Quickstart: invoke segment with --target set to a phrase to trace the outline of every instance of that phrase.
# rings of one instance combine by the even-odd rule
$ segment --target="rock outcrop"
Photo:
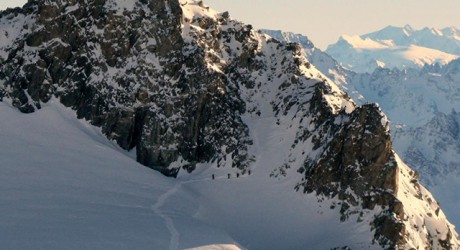
[[[250,158],[245,152],[250,141],[247,137],[248,130],[238,117],[244,110],[244,103],[235,95],[222,95],[220,88],[225,85],[229,89],[226,78],[207,69],[204,51],[194,44],[186,43],[182,37],[181,25],[183,21],[182,10],[178,1],[141,1],[125,4],[114,1],[101,1],[93,0],[83,4],[78,1],[31,1],[22,8],[2,12],[1,18],[12,25],[10,29],[21,29],[20,36],[9,38],[14,42],[3,49],[6,63],[2,65],[0,80],[10,91],[2,91],[22,113],[34,112],[55,95],[65,105],[76,110],[79,118],[84,118],[103,128],[103,132],[127,151],[136,148],[138,161],[167,175],[176,175],[180,168],[168,168],[172,162],[180,161],[179,167],[192,170],[198,162],[220,161],[228,155],[235,156],[233,166],[244,170]],[[233,85],[233,93],[238,89]]]

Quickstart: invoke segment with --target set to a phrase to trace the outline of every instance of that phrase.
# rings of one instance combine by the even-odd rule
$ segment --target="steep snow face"
[[[406,249],[416,249],[422,246],[428,249],[442,249],[447,248],[456,249],[448,243],[453,238],[458,238],[458,235],[453,231],[453,228],[450,224],[445,222],[445,216],[431,194],[422,186],[417,182],[418,175],[397,157],[396,159],[398,163],[400,176],[399,183],[398,198],[405,207],[401,210],[413,212],[410,214],[395,214],[396,217],[402,217],[406,229],[408,239]],[[427,235],[435,239],[426,241],[422,239]],[[425,214],[428,215],[423,218],[418,215]],[[436,240],[437,237],[445,240]]]
[[[326,52],[336,59],[345,67],[359,73],[366,72],[371,72],[376,68],[380,67],[393,68],[420,68],[427,64],[431,65],[436,63],[444,65],[459,57],[460,53],[460,46],[459,31],[454,28],[448,28],[441,30],[427,28],[417,31],[408,26],[402,28],[390,26],[379,31],[359,36],[357,35],[353,36],[343,35],[336,44],[331,45],[327,48]]]

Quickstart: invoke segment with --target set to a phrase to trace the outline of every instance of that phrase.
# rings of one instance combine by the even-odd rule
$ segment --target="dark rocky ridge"
[[[237,155],[234,166],[245,169],[249,157],[244,152],[250,142],[247,138],[247,129],[237,114],[244,112],[244,103],[233,95],[221,95],[216,88],[227,79],[209,72],[203,60],[203,51],[196,49],[185,56],[186,46],[181,35],[182,12],[178,1],[139,1],[133,11],[124,10],[122,15],[115,10],[107,7],[110,1],[93,0],[81,5],[76,1],[31,1],[22,8],[2,13],[0,17],[22,14],[37,17],[34,26],[39,28],[30,27],[21,39],[8,49],[7,63],[2,66],[4,85],[12,87],[12,91],[2,94],[12,99],[13,105],[25,113],[33,112],[55,95],[65,105],[76,109],[79,118],[84,118],[103,128],[103,132],[126,150],[136,148],[138,161],[167,175],[176,175],[179,169],[168,169],[169,164],[182,158],[184,168],[193,169],[197,162],[219,161],[227,154]],[[159,66],[149,62],[148,56],[154,55],[158,61]],[[193,72],[188,72],[182,67],[193,68]],[[227,146],[226,152],[220,152],[223,145]],[[228,131],[225,127],[233,127],[235,131]]]
[[[344,112],[334,115],[325,107],[321,97],[322,92],[317,89],[310,107],[310,113],[320,113],[325,116],[316,121],[315,129],[309,132],[310,138],[317,148],[321,151],[318,157],[314,158],[307,157],[303,166],[299,171],[305,174],[305,178],[295,187],[307,193],[312,193],[330,198],[337,198],[343,202],[339,204],[342,222],[347,220],[351,214],[359,214],[358,221],[363,214],[362,209],[373,209],[377,206],[382,207],[384,211],[377,215],[372,223],[375,228],[375,240],[381,245],[393,249],[405,244],[405,226],[401,221],[404,217],[403,204],[397,199],[398,187],[398,169],[393,150],[386,118],[377,105],[369,104],[356,108],[350,115]]]
[[[387,125],[382,123],[383,115],[375,104],[356,108],[345,94],[332,88],[330,83],[306,61],[299,46],[264,38],[249,26],[230,20],[226,12],[214,19],[208,16],[184,17],[179,1],[138,1],[133,10],[121,10],[110,0],[89,0],[84,5],[76,1],[56,1],[31,1],[22,9],[0,12],[0,20],[14,20],[15,16],[27,16],[32,20],[19,25],[24,30],[15,42],[6,48],[8,58],[1,58],[0,97],[11,100],[12,104],[24,113],[34,112],[53,97],[57,97],[63,104],[76,110],[79,118],[83,118],[100,127],[106,135],[127,150],[136,149],[138,162],[174,177],[182,168],[192,172],[198,163],[211,163],[221,167],[230,166],[244,173],[255,157],[247,153],[252,144],[248,126],[243,120],[243,115],[250,114],[257,117],[267,115],[256,96],[261,96],[268,102],[280,128],[290,126],[291,121],[300,117],[298,132],[288,157],[304,160],[300,167],[288,162],[278,168],[282,172],[294,167],[304,178],[296,186],[298,190],[342,201],[340,211],[343,220],[364,210],[382,209],[372,221],[362,222],[372,224],[376,242],[390,249],[405,245],[407,240],[404,219],[406,211],[397,197],[399,169],[396,162]],[[308,143],[314,146],[306,155],[295,154],[297,148],[305,148]],[[440,238],[446,249],[455,247],[450,239]],[[343,104],[335,104],[330,97]],[[186,35],[186,27],[191,29]]]

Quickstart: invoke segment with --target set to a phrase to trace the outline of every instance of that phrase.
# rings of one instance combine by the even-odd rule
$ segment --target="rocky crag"
[[[330,79],[359,103],[377,102],[389,119],[394,147],[403,160],[419,172],[422,183],[430,188],[441,202],[455,224],[459,223],[457,196],[456,190],[460,179],[459,159],[460,151],[458,110],[460,91],[458,84],[460,80],[460,60],[456,59],[445,65],[426,65],[421,69],[397,69],[379,68],[371,73],[357,73],[344,68],[329,55],[317,48],[303,35],[273,30],[264,30],[263,32],[281,41],[296,42],[300,43],[306,51],[307,59],[311,62]]]
[[[169,0],[163,1],[144,0],[132,1],[103,0],[73,1],[49,0],[45,1],[31,0],[24,7],[0,12],[0,99],[24,113],[39,112],[40,107],[54,98],[75,110],[78,116],[102,128],[105,135],[127,150],[136,150],[137,161],[170,176],[175,176],[181,171],[192,172],[199,168],[225,168],[243,175],[257,161],[252,134],[257,120],[263,119],[272,131],[292,131],[282,143],[290,145],[278,149],[282,157],[273,161],[271,177],[285,179],[298,191],[316,195],[319,201],[326,200],[337,201],[330,209],[338,208],[342,221],[355,219],[375,235],[366,245],[388,249],[403,248],[457,249],[460,245],[454,228],[447,220],[434,199],[418,182],[418,176],[403,163],[393,151],[387,119],[378,106],[371,104],[358,107],[349,97],[305,59],[305,51],[297,44],[280,42],[255,30],[250,26],[230,19],[228,13],[217,13],[201,2]],[[343,242],[344,246],[353,247],[351,243]]]
[[[460,145],[458,139],[458,107],[460,103],[460,89],[458,85],[460,78],[460,60],[457,59],[442,67],[438,65],[428,66],[421,70],[378,69],[371,74],[359,74],[352,77],[350,81],[359,92],[366,96],[368,100],[379,102],[392,121],[392,130],[396,148],[406,162],[417,167],[422,175],[423,182],[431,186],[436,186],[437,178],[442,179],[449,175],[460,175],[459,166]]]

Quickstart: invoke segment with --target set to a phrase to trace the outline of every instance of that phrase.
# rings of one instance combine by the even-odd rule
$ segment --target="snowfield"
[[[263,168],[263,161],[250,176],[227,179],[227,173],[215,171],[216,179],[211,180],[212,169],[191,175],[182,175],[178,179],[168,178],[137,163],[131,156],[101,134],[100,129],[76,118],[74,112],[64,107],[56,101],[52,101],[36,113],[24,115],[4,102],[0,104],[0,232],[0,241],[3,249],[294,249],[309,247],[323,249],[341,246],[343,242],[356,247],[367,245],[373,236],[367,225],[350,220],[341,224],[338,211],[329,208],[330,202],[319,203],[313,195],[294,192],[290,181],[270,178]],[[274,140],[259,143],[269,143],[280,139],[280,135],[266,136]],[[269,128],[257,136],[263,137]]]
[[[193,218],[200,206],[195,195],[185,190],[175,193],[176,181],[139,164],[115,144],[104,138],[99,129],[77,119],[73,111],[65,108],[56,101],[33,114],[25,115],[4,103],[0,103],[0,240],[2,249],[172,249],[193,248],[207,246],[211,249],[238,249],[238,245],[228,234]],[[174,225],[172,220],[181,222]],[[180,203],[173,202],[178,199]]]

